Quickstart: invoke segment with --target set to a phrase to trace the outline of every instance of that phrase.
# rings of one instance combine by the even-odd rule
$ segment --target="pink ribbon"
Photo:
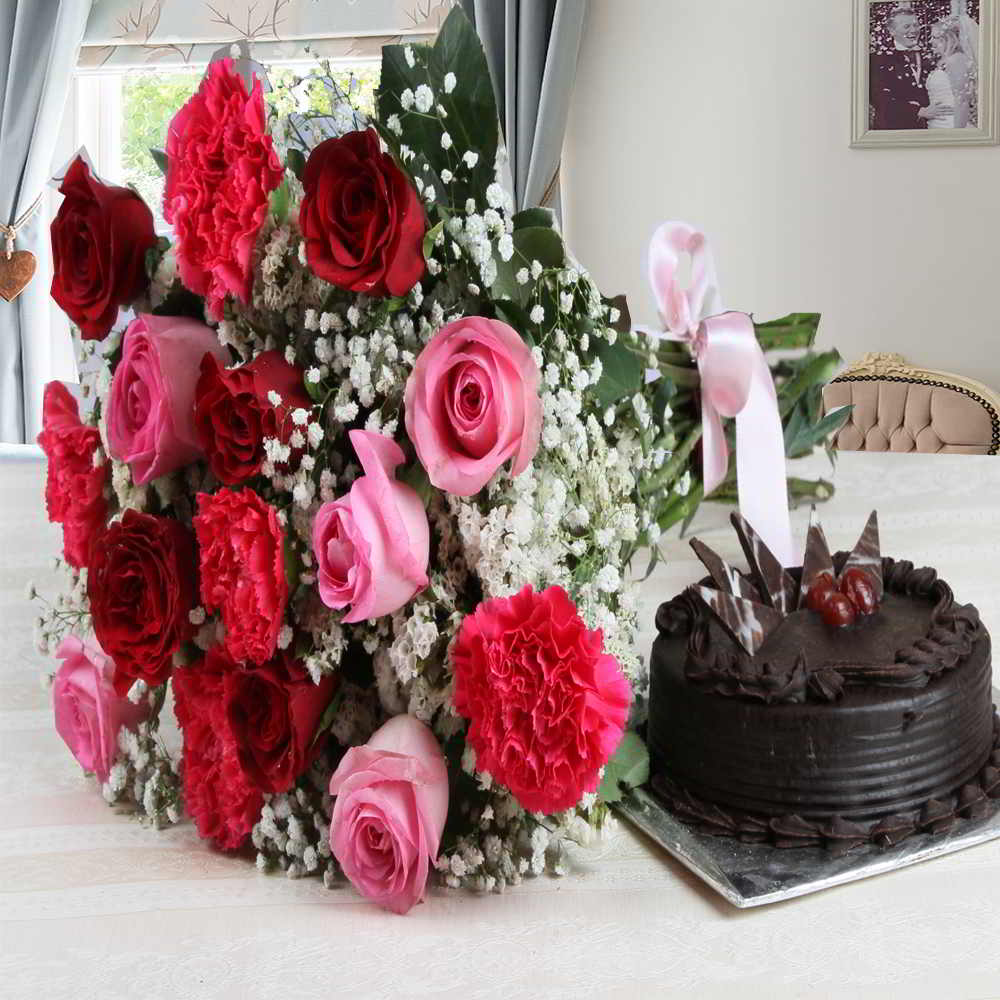
[[[650,244],[648,265],[650,282],[666,329],[660,336],[687,344],[697,362],[701,383],[703,434],[703,476],[706,497],[726,478],[729,456],[721,418],[736,417],[737,478],[740,510],[784,567],[797,563],[792,543],[787,492],[783,431],[774,383],[748,314],[722,311],[713,258],[705,236],[684,222],[667,222],[657,229]],[[691,285],[686,290],[679,287],[677,271],[683,253],[691,256]]]

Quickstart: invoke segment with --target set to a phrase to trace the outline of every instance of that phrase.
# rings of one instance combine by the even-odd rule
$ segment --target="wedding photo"
[[[994,37],[990,30],[993,16],[993,0],[856,0],[855,99],[859,109],[866,104],[866,113],[855,115],[854,145],[878,145],[967,143],[994,140],[995,97],[992,82],[995,53]]]
[[[22,1000],[1000,1000],[1000,326],[1000,158],[997,0],[0,0],[0,999]]]

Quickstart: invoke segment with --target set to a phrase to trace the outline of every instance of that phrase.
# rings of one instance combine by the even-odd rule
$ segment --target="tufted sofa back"
[[[824,405],[827,412],[847,404],[853,404],[852,416],[836,435],[835,446],[842,450],[942,453],[1000,454],[1000,397],[986,386],[960,376],[910,367],[900,355],[869,354],[831,382],[824,390]]]

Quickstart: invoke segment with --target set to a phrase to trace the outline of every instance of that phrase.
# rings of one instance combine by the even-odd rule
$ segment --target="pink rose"
[[[405,391],[405,426],[433,486],[460,496],[472,496],[484,486],[504,462],[512,459],[511,476],[518,476],[532,460],[538,448],[542,419],[539,389],[540,373],[528,347],[514,329],[499,321],[470,316],[445,325],[426,346],[417,359]]]
[[[142,314],[129,325],[124,336],[122,356],[114,375],[108,404],[107,429],[110,448],[114,457],[130,465],[135,483],[141,484],[173,471],[202,457],[194,422],[194,396],[202,359],[208,352],[224,365],[229,363],[229,354],[219,342],[213,329],[190,318]]]
[[[401,915],[422,899],[430,867],[436,858],[448,810],[449,790],[447,766],[431,729],[410,715],[397,715],[380,728],[365,746],[349,748],[330,780],[330,793],[336,797],[330,828],[330,846],[343,871],[362,895]]]
[[[116,754],[118,732],[124,726],[134,731],[150,712],[145,699],[137,705],[116,694],[113,685],[114,664],[95,640],[86,642],[71,636],[61,641],[56,654],[63,662],[56,675],[53,687],[53,698],[56,729],[76,759],[85,770],[94,772],[102,783],[106,781]]]
[[[423,504],[414,490],[390,477],[393,469],[404,461],[404,453],[394,441],[382,434],[354,429],[349,436],[365,474],[354,481],[349,494],[320,507],[313,524],[313,547],[318,565],[318,583],[321,600],[332,609],[351,607],[343,622],[351,623],[379,617],[399,609],[428,584],[429,528]]]

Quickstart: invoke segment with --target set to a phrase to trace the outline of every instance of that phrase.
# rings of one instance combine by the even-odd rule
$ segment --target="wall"
[[[564,199],[567,237],[575,253],[609,294],[626,290],[636,320],[652,323],[656,312],[643,273],[644,247],[658,222],[679,217],[703,228],[713,242],[726,306],[770,318],[795,310],[822,311],[821,342],[837,345],[848,360],[870,350],[898,350],[915,363],[957,371],[1000,387],[1000,147],[850,150],[851,0],[591,0],[566,141]]]

